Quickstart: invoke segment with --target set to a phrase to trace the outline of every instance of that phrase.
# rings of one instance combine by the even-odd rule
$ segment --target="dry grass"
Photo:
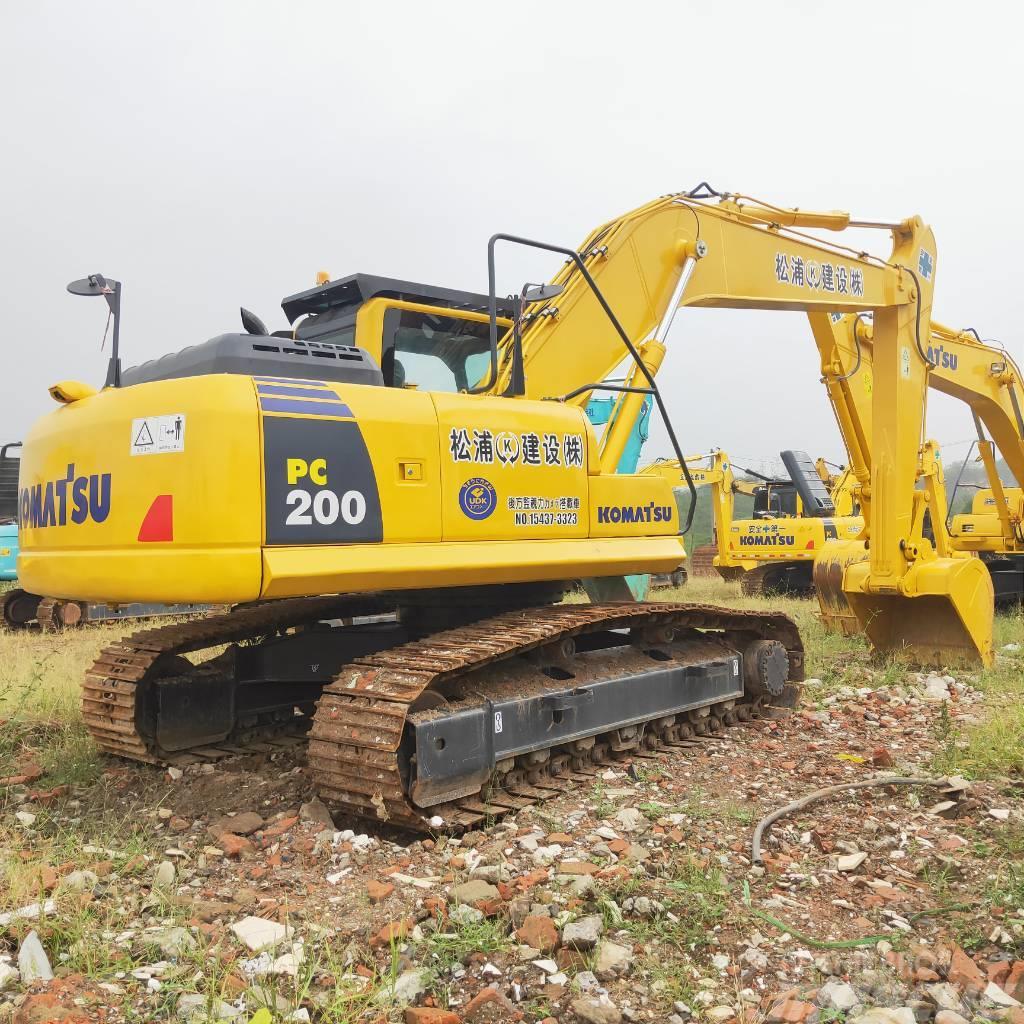
[[[56,633],[44,633],[37,631],[0,632],[0,719],[29,714],[37,720],[74,717],[77,713],[78,686],[84,670],[94,660],[101,648],[127,633],[136,630],[137,625],[95,626]]]
[[[95,627],[46,635],[38,631],[0,632],[0,767],[0,776],[29,763],[39,765],[44,774],[37,784],[42,788],[71,783],[85,784],[96,778],[102,768],[95,747],[84,728],[78,704],[80,679],[101,648],[127,631],[127,626]]]

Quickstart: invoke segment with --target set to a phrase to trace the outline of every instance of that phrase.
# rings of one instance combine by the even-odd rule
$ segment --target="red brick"
[[[988,983],[986,977],[977,965],[959,946],[954,946],[951,961],[947,976],[951,983],[959,986],[966,992],[973,994],[981,993]]]
[[[574,971],[586,970],[588,967],[586,956],[579,951],[566,948],[560,948],[555,957],[556,963],[561,971]]]
[[[513,1009],[511,1002],[495,988],[489,987],[483,989],[467,1003],[462,1012],[464,1021],[472,1021],[478,1018],[478,1011],[487,1004],[497,1004],[502,1010],[509,1011]]]
[[[1018,960],[1013,965],[1008,974],[1007,981],[1000,986],[1011,996],[1021,1002],[1024,1002],[1024,960]]]
[[[447,1010],[431,1007],[407,1007],[404,1012],[404,1018],[405,1024],[460,1024],[460,1018],[454,1013]]]
[[[254,846],[249,840],[244,837],[225,832],[221,835],[217,841],[218,845],[227,857],[239,858],[251,855],[254,850]]]
[[[366,884],[367,893],[371,902],[378,903],[384,900],[394,892],[395,888],[394,884],[377,881],[371,879]]]
[[[544,868],[537,868],[527,874],[516,879],[514,884],[523,892],[548,879],[548,871]]]
[[[814,1004],[791,998],[786,998],[774,1004],[768,1014],[768,1020],[774,1022],[782,1022],[782,1024],[800,1024],[817,1009]]]
[[[995,961],[997,962],[988,963],[985,967],[986,974],[989,980],[998,986],[1005,988],[1004,983],[1009,975],[1011,970],[1011,963],[1007,961]]]
[[[599,866],[590,862],[584,861],[562,861],[558,869],[559,873],[569,875],[595,875],[601,870]]]
[[[494,917],[499,915],[505,906],[505,902],[500,898],[491,899],[478,901],[475,905],[486,917]]]
[[[381,929],[370,941],[371,947],[386,947],[404,938],[412,928],[414,923],[410,917],[403,920],[390,922]]]
[[[30,782],[34,782],[41,777],[43,773],[41,768],[32,762],[23,766],[18,774],[0,778],[0,785],[24,785]]]
[[[42,806],[49,806],[59,798],[65,795],[69,792],[69,786],[65,785],[59,785],[51,789],[43,791],[39,790],[33,790],[28,793],[29,800]]]
[[[262,830],[262,834],[264,841],[275,839],[283,835],[299,822],[298,815],[285,818]]]
[[[447,918],[447,904],[446,900],[436,897],[429,897],[424,900],[424,908],[432,915],[436,917]]]
[[[520,942],[544,952],[552,952],[558,947],[560,939],[557,927],[549,917],[531,915],[526,918],[516,934]]]

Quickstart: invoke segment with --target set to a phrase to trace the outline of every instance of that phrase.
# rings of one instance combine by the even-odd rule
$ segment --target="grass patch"
[[[432,972],[435,980],[433,990],[447,1006],[449,999],[448,983],[454,970],[463,964],[471,954],[477,953],[486,955],[511,949],[512,941],[507,930],[507,921],[485,918],[479,921],[458,922],[450,919],[440,924],[437,930],[426,934],[420,946],[423,966]]]
[[[985,694],[985,707],[978,720],[961,726],[951,719],[940,722],[945,734],[939,737],[943,744],[933,760],[935,771],[946,774],[957,774],[969,778],[999,778],[1024,775],[1024,672],[1024,614],[1017,612],[996,615],[994,630],[996,661],[992,668],[972,674],[970,683]],[[1019,645],[1019,650],[1004,650],[1009,645]]]
[[[625,928],[636,943],[664,943],[680,951],[693,952],[708,946],[708,934],[725,916],[728,905],[721,872],[689,859],[673,860],[657,878],[658,901],[666,908],[652,917],[620,916],[608,900],[620,905],[628,898],[647,894],[649,881],[632,878],[620,881],[604,891],[603,896],[598,902],[607,928]]]
[[[97,627],[57,633],[34,631],[0,631],[0,757],[1,773],[19,771],[19,765],[31,763],[39,766],[44,774],[34,785],[41,790],[63,784],[87,785],[97,778],[101,770],[99,757],[82,721],[79,704],[80,684],[86,670],[102,648],[127,631],[126,625]]]

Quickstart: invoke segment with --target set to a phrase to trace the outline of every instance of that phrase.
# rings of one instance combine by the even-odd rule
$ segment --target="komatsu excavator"
[[[753,496],[756,485],[735,477],[729,456],[719,448],[707,453],[686,456],[685,460],[689,475],[689,481],[696,488],[709,487],[711,496],[713,541],[720,520],[731,518],[734,508],[733,497],[736,492]],[[673,574],[679,586],[685,583],[690,573],[696,576],[716,576],[714,560],[718,551],[714,542],[687,550],[687,562]],[[671,484],[682,516],[685,510],[683,485],[687,483],[679,459],[660,458],[638,469],[642,475],[661,477]]]
[[[978,554],[991,575],[996,607],[1018,604],[1024,594],[1024,532],[1021,527],[1024,468],[1024,424],[1020,404],[1021,373],[1010,355],[1001,347],[983,342],[975,330],[956,331],[933,321],[927,349],[929,364],[927,386],[968,404],[980,439],[976,443],[990,485],[976,495],[971,513],[949,516],[943,472],[934,441],[924,444],[919,475],[922,482],[923,505],[929,512],[932,542],[960,555]],[[871,394],[873,385],[873,328],[864,316],[836,316],[825,320],[814,318],[823,354],[823,372],[851,457],[851,466],[864,484],[870,477]],[[838,583],[846,564],[865,558],[864,547],[855,543],[843,549],[833,546],[815,567],[826,620],[840,625],[848,632],[855,628]],[[1004,487],[996,466],[996,445],[1019,486]],[[986,428],[994,440],[986,438]]]
[[[863,519],[853,514],[852,476],[847,470],[834,477],[822,458],[812,463],[806,453],[788,450],[780,453],[789,476],[784,480],[760,476],[759,482],[737,479],[733,464],[725,452],[717,450],[708,455],[686,457],[694,484],[711,487],[715,549],[712,566],[724,580],[739,581],[745,595],[781,593],[803,596],[813,593],[812,571],[815,558],[828,539],[858,537],[863,529]],[[683,480],[679,460],[663,459],[646,465],[641,471],[644,475],[657,475],[677,484]],[[734,494],[743,492],[754,497],[752,517],[735,519]]]
[[[926,363],[919,343],[930,317],[936,242],[919,217],[889,224],[853,221],[847,214],[787,210],[700,188],[661,198],[601,226],[576,250],[507,235],[494,235],[488,246],[489,296],[360,275],[322,283],[281,303],[291,328],[270,333],[256,316],[243,311],[244,333],[228,334],[122,372],[115,338],[104,389],[64,380],[50,391],[61,407],[36,424],[24,444],[20,497],[20,576],[33,591],[98,600],[212,601],[243,605],[228,615],[140,632],[103,651],[84,681],[84,719],[102,750],[158,764],[264,740],[311,718],[309,763],[323,799],[354,812],[412,828],[467,827],[542,797],[616,752],[676,742],[735,722],[803,676],[803,652],[797,629],[785,615],[699,606],[629,603],[621,574],[671,571],[682,561],[684,529],[667,481],[615,472],[639,409],[651,397],[682,460],[655,378],[679,306],[875,313],[876,439],[869,565],[851,583],[861,608],[876,607],[893,628],[875,644],[886,650],[909,644],[922,662],[984,658],[991,636],[967,611],[991,582],[980,564],[940,557],[908,535]],[[566,259],[553,281],[499,302],[495,288],[497,246],[524,245]],[[888,261],[810,236],[802,229],[866,226],[890,230],[895,242]],[[583,408],[625,358],[629,363],[616,412],[599,445]],[[558,604],[569,581],[583,578],[594,604]],[[114,284],[96,274],[70,286],[79,295],[107,295]],[[901,631],[900,620],[920,621],[920,604],[933,628]]]

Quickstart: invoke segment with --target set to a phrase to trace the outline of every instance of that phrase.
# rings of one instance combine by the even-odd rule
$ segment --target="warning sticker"
[[[166,415],[134,419],[131,428],[131,455],[141,455],[184,451],[185,443],[185,425],[186,419],[184,414],[170,414]]]

